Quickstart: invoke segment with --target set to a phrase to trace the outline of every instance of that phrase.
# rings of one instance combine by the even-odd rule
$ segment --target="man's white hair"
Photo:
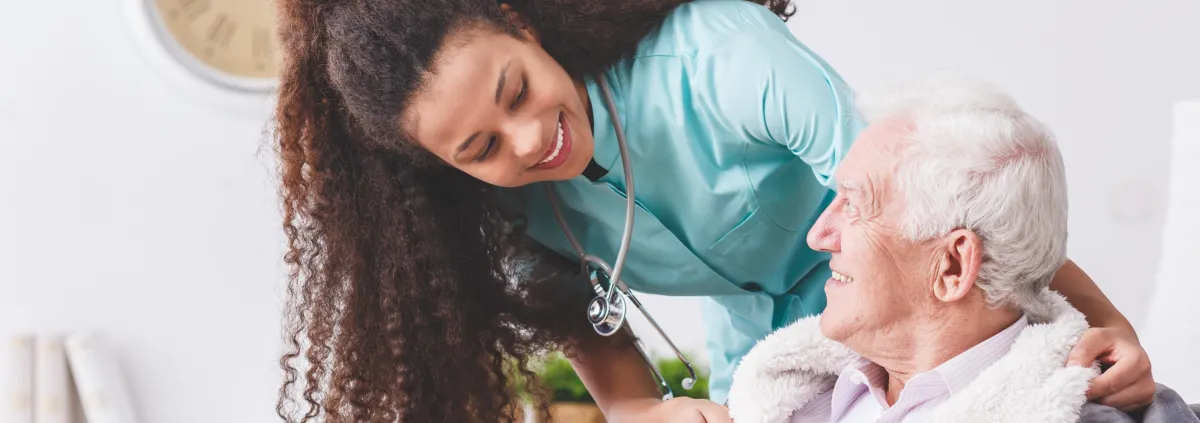
[[[1010,305],[1027,312],[1032,319],[1041,321],[1049,315],[1048,305],[1039,300],[1039,293],[1045,289],[1066,259],[1068,203],[1064,164],[1052,131],[1022,110],[1015,100],[992,85],[949,74],[938,74],[896,89],[862,97],[859,105],[867,121],[898,119],[911,125],[895,181],[907,203],[902,221],[903,235],[915,241],[929,240],[963,227],[979,235],[983,245],[982,264],[977,282],[991,306]]]

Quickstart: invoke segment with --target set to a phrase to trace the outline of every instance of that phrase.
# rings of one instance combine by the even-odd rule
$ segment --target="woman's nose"
[[[542,133],[542,124],[536,119],[529,118],[525,119],[513,120],[508,126],[508,131],[514,153],[516,156],[524,161],[529,161],[530,165],[540,159],[546,148]]]

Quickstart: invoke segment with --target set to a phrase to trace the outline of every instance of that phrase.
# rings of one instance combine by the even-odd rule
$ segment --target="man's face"
[[[825,286],[829,304],[821,318],[821,330],[825,336],[857,350],[856,346],[871,346],[873,340],[904,330],[907,322],[917,316],[922,307],[932,307],[931,283],[936,264],[931,243],[914,243],[903,238],[900,224],[905,201],[893,178],[903,157],[903,137],[910,132],[907,122],[896,120],[874,123],[862,133],[837,171],[838,195],[808,233],[810,248],[831,253],[830,265],[835,273]]]

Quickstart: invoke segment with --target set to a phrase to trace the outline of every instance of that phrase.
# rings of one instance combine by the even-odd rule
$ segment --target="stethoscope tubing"
[[[626,217],[622,239],[611,277],[615,284],[621,280],[620,276],[627,256],[632,233],[635,213],[635,197],[633,172],[627,148],[627,142],[611,91],[605,76],[601,73],[598,77],[609,113],[617,136],[619,150],[622,161],[623,173],[625,178],[626,204]],[[607,301],[611,302],[615,301],[615,290],[609,289]]]

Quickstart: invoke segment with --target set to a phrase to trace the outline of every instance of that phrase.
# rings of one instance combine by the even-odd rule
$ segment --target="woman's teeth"
[[[556,158],[563,146],[563,128],[562,123],[560,120],[557,127],[557,133],[554,150],[550,155],[538,164],[544,164],[549,162]]]
[[[846,283],[851,283],[855,280],[853,278],[842,274],[832,270],[832,278],[835,280]]]

